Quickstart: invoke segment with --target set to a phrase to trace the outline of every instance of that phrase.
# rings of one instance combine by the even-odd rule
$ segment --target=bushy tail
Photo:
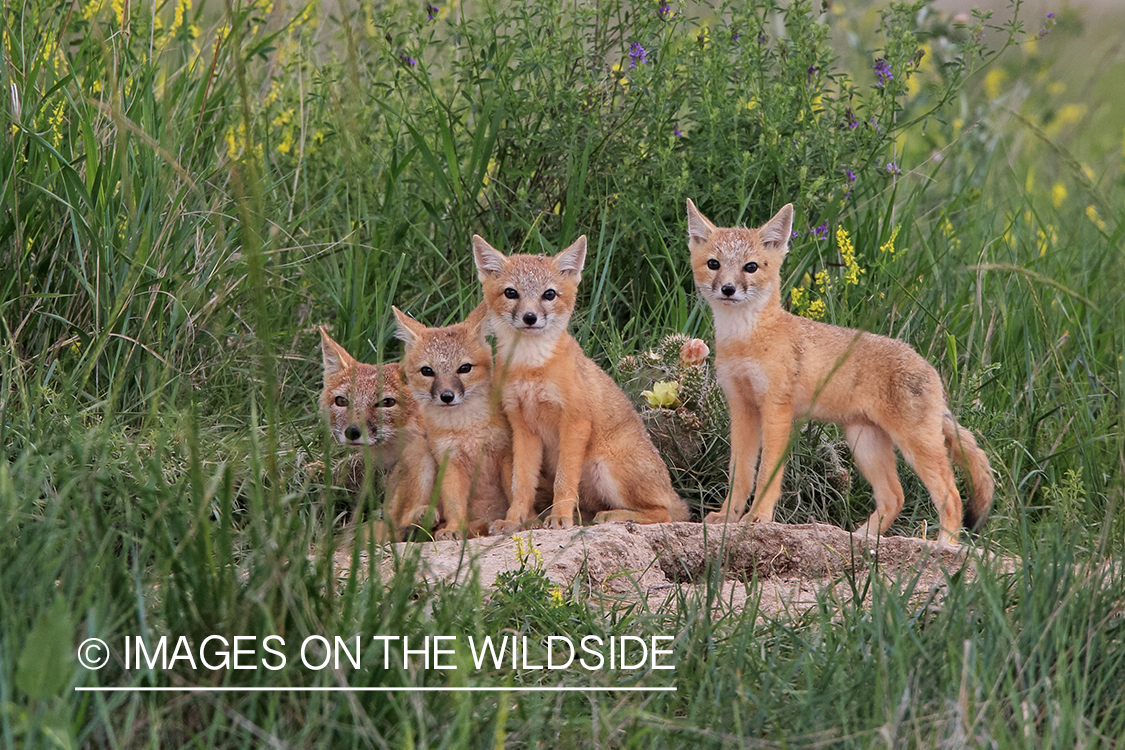
[[[947,413],[943,420],[943,432],[946,446],[953,461],[962,467],[968,475],[970,486],[967,503],[964,512],[964,523],[971,531],[979,528],[987,519],[993,496],[995,484],[991,466],[985,453],[978,445],[974,436],[970,431],[958,425],[952,415]]]
[[[690,511],[686,502],[678,496],[674,496],[674,500],[669,504],[669,512],[673,522],[682,522],[690,520]]]

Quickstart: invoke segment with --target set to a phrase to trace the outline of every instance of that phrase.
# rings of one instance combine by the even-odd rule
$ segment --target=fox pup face
[[[472,312],[468,319],[456,325],[438,328],[428,328],[400,311],[397,307],[393,308],[398,324],[397,336],[407,344],[402,364],[408,389],[419,404],[424,408],[453,409],[479,393],[487,397],[491,380],[492,359],[491,350],[482,332],[484,310],[482,305]]]
[[[737,306],[749,301],[763,303],[780,285],[780,266],[787,252],[793,218],[793,204],[786,204],[776,215],[760,228],[718,228],[702,215],[689,198],[687,205],[689,244],[695,284],[707,301],[714,306]]]
[[[520,255],[506,256],[493,248],[479,236],[473,235],[474,257],[484,294],[484,304],[496,319],[522,334],[539,335],[545,332],[559,332],[565,330],[575,306],[578,285],[584,264],[587,242],[584,234],[571,246],[552,257],[536,255]]]
[[[359,363],[321,327],[324,370],[324,388],[321,398],[321,408],[328,418],[333,437],[340,442],[351,445],[385,446],[393,444],[398,431],[416,418],[416,407],[409,395],[403,392],[401,371],[397,363],[374,365]]]

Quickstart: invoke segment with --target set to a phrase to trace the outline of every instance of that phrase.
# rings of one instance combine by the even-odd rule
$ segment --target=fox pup
[[[425,429],[428,453],[423,462],[421,495],[429,497],[436,476],[441,472],[439,502],[442,521],[434,537],[440,540],[487,533],[489,523],[504,518],[508,508],[512,466],[510,432],[505,416],[492,397],[492,352],[482,332],[484,309],[479,306],[463,323],[441,328],[428,328],[395,308],[399,336],[406,344],[402,365],[408,388],[419,405]]]
[[[904,496],[896,468],[895,445],[926,486],[940,515],[939,541],[955,543],[962,520],[962,503],[951,468],[950,456],[967,471],[971,483],[965,523],[974,528],[986,519],[995,486],[990,465],[971,432],[958,425],[948,408],[939,373],[907,344],[891,338],[817,322],[785,312],[780,301],[780,268],[787,251],[793,220],[793,205],[787,204],[761,228],[717,228],[687,200],[689,246],[695,284],[712,309],[716,336],[716,373],[731,409],[731,491],[721,510],[707,515],[706,523],[739,519],[753,488],[756,496],[749,513],[752,520],[771,520],[780,491],[781,478],[794,419],[809,417],[842,425],[858,467],[872,486],[877,509],[855,534],[874,535],[885,533],[902,508]],[[761,448],[758,484],[755,490],[755,468]]]
[[[402,373],[398,363],[375,365],[359,363],[320,326],[323,353],[324,387],[321,397],[321,408],[329,423],[332,435],[339,442],[365,451],[383,472],[386,503],[383,528],[376,530],[380,541],[395,538],[420,515],[418,509],[426,509],[425,497],[418,492],[420,455],[426,453],[423,422],[415,401],[403,386]],[[350,461],[350,484],[358,484],[355,474],[363,472],[363,455],[357,451]]]
[[[542,467],[553,480],[553,503],[546,523],[549,528],[572,527],[578,508],[595,513],[594,522],[629,520],[645,523],[687,520],[688,508],[672,489],[669,473],[627,397],[605,372],[584,355],[578,343],[567,331],[586,254],[586,236],[553,257],[526,255],[505,256],[474,235],[474,254],[492,332],[496,337],[503,409],[511,425],[513,460],[512,503],[505,518],[494,525],[496,531],[513,532],[530,518]]]

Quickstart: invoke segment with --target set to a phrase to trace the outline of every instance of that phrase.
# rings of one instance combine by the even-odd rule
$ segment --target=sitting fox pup
[[[572,527],[579,507],[594,514],[594,522],[633,520],[644,524],[688,519],[687,507],[672,489],[668,470],[648,437],[641,420],[620,388],[590,359],[567,331],[586,254],[586,237],[555,256],[515,255],[508,258],[474,235],[474,254],[492,332],[496,337],[503,407],[511,426],[514,471],[511,505],[505,518],[493,525],[496,531],[514,532],[530,519],[542,468],[553,485],[553,504],[546,522],[549,528]]]
[[[492,395],[492,352],[482,332],[483,307],[478,307],[465,322],[442,328],[428,328],[393,307],[398,325],[397,335],[406,345],[402,364],[408,388],[420,408],[426,435],[427,454],[423,457],[418,494],[426,499],[432,494],[434,478],[441,477],[438,506],[441,520],[434,537],[439,540],[486,534],[491,522],[504,518],[509,505],[511,474],[510,432],[504,415]]]
[[[414,400],[403,386],[399,363],[375,365],[358,362],[321,327],[324,374],[324,387],[321,397],[321,410],[326,415],[333,437],[339,442],[358,449],[349,460],[347,485],[357,487],[364,468],[365,451],[384,475],[384,492],[387,503],[384,514],[384,527],[377,530],[376,538],[381,542],[399,536],[418,516],[417,508],[427,505],[418,493],[420,456],[425,453],[424,429],[421,416]]]
[[[790,203],[761,228],[716,228],[688,199],[687,214],[690,255],[696,286],[712,308],[716,338],[716,372],[731,410],[730,494],[720,510],[705,517],[708,524],[739,519],[753,488],[756,496],[750,511],[751,520],[772,520],[794,420],[808,417],[842,424],[858,468],[872,485],[877,509],[855,534],[884,534],[900,511],[904,500],[893,449],[896,445],[927,488],[940,516],[939,541],[955,542],[962,519],[962,503],[950,465],[950,454],[968,473],[971,485],[965,522],[972,528],[985,521],[995,487],[988,459],[969,431],[959,426],[949,411],[939,373],[907,344],[891,338],[817,322],[785,312],[780,301],[780,268],[787,252],[794,212]],[[756,488],[754,474],[760,448],[761,460]]]

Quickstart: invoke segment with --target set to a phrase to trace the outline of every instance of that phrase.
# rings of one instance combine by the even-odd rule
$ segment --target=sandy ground
[[[519,535],[536,549],[546,576],[567,590],[577,583],[594,600],[644,602],[652,610],[671,605],[707,584],[706,575],[720,561],[722,594],[714,607],[739,612],[749,598],[760,596],[760,612],[772,615],[786,613],[797,615],[815,604],[818,591],[828,588],[841,597],[851,595],[845,574],[855,572],[861,581],[877,560],[877,569],[886,581],[903,585],[917,577],[914,591],[919,597],[940,594],[948,575],[958,571],[972,557],[965,549],[909,537],[886,537],[868,542],[831,525],[766,523],[708,527],[698,523],[643,525],[624,523],[565,530],[530,530]],[[491,586],[500,572],[519,569],[516,538],[488,537],[467,541],[403,543],[384,548],[379,563],[384,581],[397,574],[403,556],[415,550],[421,554],[420,576],[432,583],[469,581],[475,569],[482,585]],[[340,576],[347,576],[352,551],[340,549],[336,559]],[[360,575],[365,576],[370,562],[366,553],[361,553]]]

